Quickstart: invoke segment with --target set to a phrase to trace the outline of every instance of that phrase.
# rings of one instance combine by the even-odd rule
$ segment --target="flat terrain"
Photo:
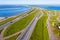
[[[59,36],[58,40],[60,39],[60,36],[58,35],[58,33],[60,33],[60,30],[58,31],[57,27],[56,26],[55,24],[57,22],[57,17],[60,17],[60,15],[59,14],[55,14],[59,12],[55,10],[41,10],[37,8],[36,9],[34,8],[35,9],[27,12],[25,12],[25,13],[23,12],[22,16],[20,17],[20,15],[17,15],[16,17],[12,17],[5,20],[4,20],[0,22],[0,26],[3,27],[1,25],[3,25],[7,23],[8,24],[8,22],[10,22],[12,20],[16,19],[16,18],[19,18],[19,20],[17,20],[17,21],[15,20],[13,23],[7,26],[7,27],[5,31],[0,30],[1,34],[0,34],[0,37],[1,37],[0,39],[2,38],[3,39],[5,38],[5,40],[17,40],[18,37],[18,40],[20,40],[20,37],[21,37],[21,39],[24,38],[23,40],[29,39],[29,40],[52,40]],[[43,14],[42,17],[40,17],[42,13]],[[37,18],[39,18],[40,17],[40,19],[38,21]],[[37,13],[41,13],[37,15]],[[24,35],[21,37],[22,34]],[[47,22],[47,20],[49,21]],[[36,22],[36,24],[34,24]],[[33,27],[35,28],[33,29]],[[56,36],[57,34],[58,36]],[[32,25],[35,25],[35,26]],[[29,35],[32,34],[32,35]],[[20,19],[20,18],[22,18]],[[6,27],[4,26],[4,27]],[[26,14],[25,13],[26,13]],[[26,16],[27,15],[27,16]],[[37,16],[36,16],[37,15]],[[56,15],[57,15],[57,16]],[[59,15],[59,16],[58,15]],[[24,17],[25,16],[25,17]],[[23,18],[22,17],[23,17]],[[34,20],[33,19],[34,19]],[[36,20],[35,20],[36,19]],[[33,21],[32,20],[33,20]],[[35,21],[34,20],[35,20]],[[36,20],[37,20],[37,21]],[[15,22],[16,21],[16,22]],[[31,24],[30,23],[31,23]],[[33,23],[33,24],[32,24]],[[4,30],[4,29],[3,30]],[[2,32],[1,31],[2,31]],[[3,36],[3,37],[2,37]],[[30,38],[30,39],[29,39]]]
[[[11,17],[7,19],[0,22],[0,26],[14,19],[14,17]]]
[[[48,32],[47,29],[46,22],[47,16],[42,16],[38,21],[33,32],[31,37],[30,40],[49,40]]]
[[[4,40],[16,40],[18,36],[19,35],[16,35],[11,37],[7,39]]]
[[[0,26],[4,24],[17,18],[18,17],[20,17],[22,15],[27,13],[27,14],[34,10],[35,9],[32,9],[26,12],[24,12],[14,17],[11,17],[7,18],[4,20],[0,22]]]
[[[24,18],[14,23],[7,28],[4,34],[4,36],[8,36],[21,30],[25,28],[33,18],[36,14],[38,11],[39,10],[34,10],[36,11],[31,12],[31,14]]]

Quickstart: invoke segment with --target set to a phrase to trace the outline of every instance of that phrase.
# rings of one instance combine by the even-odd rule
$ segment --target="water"
[[[30,6],[35,6],[36,7],[45,9],[50,10],[60,10],[60,6],[58,5],[32,5]]]
[[[19,14],[19,13],[29,10],[30,9],[32,9],[26,6],[16,5],[0,5],[0,17],[7,17]],[[28,6],[32,6],[45,9],[50,10],[60,10],[60,6],[52,5],[30,5]]]
[[[22,6],[16,5],[0,5],[0,17],[7,17],[19,14],[19,13],[24,12],[31,9],[32,8],[30,8],[26,6]]]

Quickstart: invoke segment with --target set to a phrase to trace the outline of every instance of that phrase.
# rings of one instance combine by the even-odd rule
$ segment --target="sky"
[[[0,5],[5,4],[31,4],[29,5],[35,4],[36,6],[36,4],[40,5],[44,4],[42,5],[60,5],[60,0],[0,0]]]

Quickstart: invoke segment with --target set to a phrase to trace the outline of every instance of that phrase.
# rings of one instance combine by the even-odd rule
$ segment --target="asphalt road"
[[[12,24],[17,21],[29,15],[30,14],[25,14],[21,16],[7,23],[5,23],[5,24],[0,26],[0,30],[10,25],[11,24]]]
[[[3,28],[10,26],[8,25],[12,24],[17,21],[27,16],[32,13],[35,9],[31,9],[31,11],[29,11],[17,18],[11,21],[0,26],[0,30],[5,29]]]
[[[27,26],[24,31],[20,34],[16,40],[29,40],[32,33],[38,20],[38,19],[42,17],[42,15],[38,17],[38,15],[36,15],[33,19]]]
[[[34,12],[32,11],[28,12],[30,13],[26,13],[15,19],[11,21],[4,24],[5,25],[0,26],[0,30],[5,29],[1,32],[0,36],[0,40],[4,40],[2,36],[2,35],[7,27],[12,24],[21,19],[31,14],[32,13]]]

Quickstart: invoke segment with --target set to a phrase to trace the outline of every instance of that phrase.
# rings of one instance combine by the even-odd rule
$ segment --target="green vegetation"
[[[47,16],[47,10],[42,10],[45,16]]]
[[[55,23],[57,21],[56,16],[52,16],[50,20],[52,22],[50,23]]]
[[[14,19],[14,17],[10,17],[12,18],[9,18],[0,22],[0,26]]]
[[[50,19],[51,28],[54,34],[57,34],[58,32],[56,25],[57,21],[58,22],[56,18],[56,16],[52,16],[51,21]]]
[[[56,14],[55,13],[55,11],[53,10],[51,10],[52,15]]]
[[[15,17],[11,17],[7,19],[0,22],[0,26],[16,18],[24,14],[24,13],[28,13],[27,14],[31,12],[32,11],[34,11],[34,9],[31,10],[27,12],[24,12]]]
[[[16,40],[18,36],[19,35],[16,35],[7,39],[4,40]]]
[[[1,32],[3,30],[0,30],[0,34]]]
[[[33,32],[31,37],[30,40],[49,40],[49,38],[47,28],[46,24],[47,16],[42,16],[38,21]]]
[[[33,18],[37,13],[39,11],[36,9],[35,11],[31,12],[31,14],[26,17],[22,19],[21,19],[8,27],[5,32],[4,35],[4,36],[8,36],[21,30],[25,28]]]
[[[50,21],[52,32],[52,33],[58,37],[58,39],[56,40],[60,40],[60,32],[59,25],[60,27],[60,22],[58,21],[57,20],[56,16],[52,16],[52,17]]]
[[[0,26],[16,18],[20,16],[19,14],[19,16],[7,18],[7,19],[0,22]]]

